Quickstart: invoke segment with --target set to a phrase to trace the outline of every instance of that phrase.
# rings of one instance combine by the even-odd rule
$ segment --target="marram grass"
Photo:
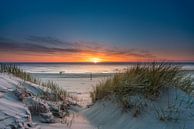
[[[40,96],[44,99],[53,100],[55,100],[53,101],[60,100],[65,101],[67,94],[67,92],[58,86],[58,85],[51,81],[46,82],[42,82],[40,79],[32,77],[30,74],[24,71],[18,67],[14,64],[10,64],[2,63],[0,65],[0,72],[3,73],[10,73],[17,77],[18,77],[24,80],[24,81],[28,81],[41,86],[47,89],[48,92],[44,92],[44,94]]]
[[[161,89],[166,88],[172,87],[176,87],[184,91],[189,93],[193,90],[192,83],[191,79],[184,74],[181,70],[181,67],[173,64],[165,63],[151,63],[149,64],[144,64],[133,66],[134,67],[128,69],[123,72],[117,73],[111,78],[109,78],[106,80],[102,81],[98,84],[96,86],[92,92],[90,94],[93,102],[95,102],[102,99],[107,97],[113,95],[120,99],[121,101],[128,97],[136,95],[141,95],[149,99],[151,99],[156,98],[160,96]],[[125,104],[125,100],[124,103],[122,102],[124,104]]]

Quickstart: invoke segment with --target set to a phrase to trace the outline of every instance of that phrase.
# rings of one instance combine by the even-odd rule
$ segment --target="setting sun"
[[[95,63],[101,62],[103,60],[99,58],[94,57],[96,58],[90,58],[89,61]]]

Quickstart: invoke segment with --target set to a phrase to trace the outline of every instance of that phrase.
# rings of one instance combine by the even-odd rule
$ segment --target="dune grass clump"
[[[32,77],[30,74],[25,72],[14,64],[7,64],[3,63],[1,64],[0,65],[0,72],[3,73],[10,73],[17,77],[21,78],[26,81],[35,82],[36,82],[37,85],[37,80],[33,78]]]
[[[192,83],[191,79],[188,77],[181,71],[181,67],[173,64],[165,63],[157,63],[153,62],[155,63],[145,64],[140,64],[128,69],[123,72],[117,73],[112,77],[114,78],[108,78],[108,79],[97,84],[93,92],[90,93],[93,102],[97,102],[96,101],[107,97],[111,95],[113,95],[117,97],[124,106],[129,106],[128,102],[128,98],[131,96],[139,95],[149,99],[154,99],[160,96],[161,90],[162,89],[172,87],[176,87],[184,91],[189,93],[193,90]]]
[[[47,82],[42,82],[41,84],[42,86],[47,88],[48,92],[44,92],[46,93],[41,96],[44,98],[44,99],[57,101],[58,100],[64,100],[64,102],[67,96],[67,92],[60,87],[55,83],[53,81],[49,81]],[[52,95],[48,93],[50,93],[51,91]]]
[[[40,79],[32,77],[30,74],[24,71],[14,64],[10,64],[2,63],[0,65],[0,72],[3,73],[10,73],[17,77],[18,77],[24,80],[24,81],[28,81],[41,86],[47,89],[47,92],[43,92],[45,93],[41,95],[41,98],[49,100],[51,100],[55,101],[60,100],[65,101],[67,94],[67,92],[61,88],[55,83],[51,81],[46,82],[42,82]]]

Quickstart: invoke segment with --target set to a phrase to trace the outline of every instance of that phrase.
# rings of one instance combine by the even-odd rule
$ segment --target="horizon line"
[[[161,63],[194,63],[194,61],[144,61],[130,62],[96,62],[98,63],[90,62],[11,62],[13,61],[9,62],[1,62],[0,60],[0,63],[6,63],[15,64],[13,63],[18,64],[123,64],[138,63],[154,63],[152,62]]]

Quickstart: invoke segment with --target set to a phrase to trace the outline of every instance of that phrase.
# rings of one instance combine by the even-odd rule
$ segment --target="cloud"
[[[60,44],[67,45],[72,45],[70,43],[66,42],[64,42],[56,38],[48,36],[47,37],[35,36],[30,36],[25,39],[34,43],[39,43],[49,45],[49,44],[52,45],[62,45]]]
[[[81,53],[96,54],[102,54],[108,56],[129,56],[145,58],[155,58],[154,54],[153,56],[149,51],[135,49],[131,49],[118,47],[107,46],[101,43],[87,42],[82,41],[72,42],[65,42],[60,40],[56,38],[49,37],[31,36],[25,39],[27,40],[24,42],[25,41],[21,42],[5,38],[0,38],[0,51],[15,52],[28,52],[32,54],[36,54],[41,53],[53,55],[58,54],[77,54]]]

